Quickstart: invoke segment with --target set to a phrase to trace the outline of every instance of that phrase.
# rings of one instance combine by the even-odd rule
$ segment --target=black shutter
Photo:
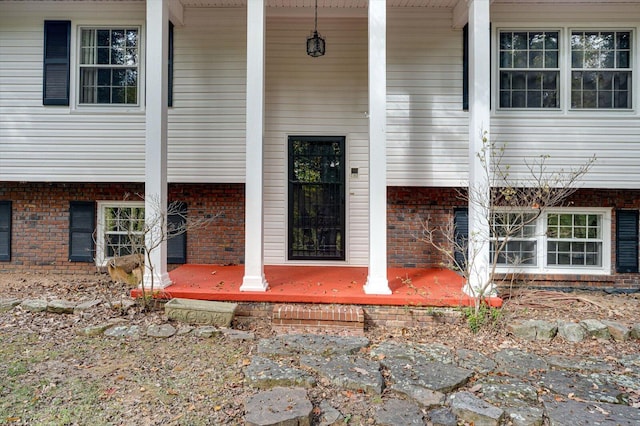
[[[616,228],[617,232],[616,239],[616,271],[619,273],[638,273],[638,264],[639,224],[639,212],[635,210],[616,210],[617,223]]]
[[[469,29],[467,23],[463,28],[463,93],[462,106],[463,110],[468,111],[469,109]]]
[[[174,56],[174,27],[173,23],[169,20],[168,37],[168,106],[171,107],[173,106],[173,74],[174,68],[173,64]]]
[[[12,214],[11,201],[0,201],[0,261],[11,261],[11,234]]]
[[[43,66],[43,105],[69,105],[69,81],[70,59],[70,35],[71,21],[44,21],[44,43]]]
[[[466,270],[466,264],[467,254],[463,250],[468,250],[469,229],[468,222],[468,208],[456,208],[454,211],[454,234],[455,244],[454,257],[456,264],[455,266],[461,270]]]
[[[170,237],[167,241],[167,262],[173,264],[185,264],[186,260],[187,236],[185,231],[181,233]],[[173,230],[180,229],[186,224],[187,204],[182,202],[171,205],[175,208],[175,214],[170,214],[167,221],[168,233],[171,234]]]
[[[69,215],[70,219],[69,232],[69,260],[80,262],[93,262],[95,246],[93,235],[95,228],[95,203],[91,202],[71,201],[70,206]]]

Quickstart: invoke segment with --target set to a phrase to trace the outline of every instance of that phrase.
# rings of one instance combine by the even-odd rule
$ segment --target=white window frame
[[[517,267],[526,269],[537,268],[540,266],[539,252],[539,244],[540,244],[538,236],[540,233],[540,219],[538,216],[532,224],[526,226],[533,226],[534,228],[533,235],[529,236],[520,236],[508,238],[507,245],[511,242],[520,242],[531,241],[536,243],[536,253],[534,263],[535,264],[529,265],[523,263],[518,265]],[[528,214],[531,212],[512,210],[514,209],[496,209],[495,214]],[[505,237],[493,236],[491,239],[493,245],[494,244],[499,241],[504,241]],[[514,267],[499,263],[497,265],[502,268],[512,268]],[[525,231],[526,227],[520,230]],[[496,227],[495,223],[492,229]]]
[[[570,28],[567,35],[568,43],[568,71],[569,75],[568,82],[569,95],[568,102],[568,108],[572,111],[629,111],[635,108],[634,96],[636,89],[633,83],[634,78],[635,60],[636,52],[634,51],[635,45],[635,34],[632,29],[622,28],[618,28],[614,29],[608,28],[599,29],[595,28],[585,29],[579,28]],[[616,108],[582,107],[576,108],[572,107],[573,102],[572,98],[573,94],[572,84],[573,80],[572,75],[574,70],[588,72],[606,72],[625,71],[630,73],[630,79],[629,84],[631,108]],[[600,32],[611,32],[615,33],[630,32],[629,40],[630,44],[629,54],[630,54],[629,68],[618,68],[614,66],[613,68],[573,68],[573,53],[571,40],[574,32]],[[617,52],[616,48],[613,52]],[[614,61],[617,59],[614,56]]]
[[[496,271],[499,273],[542,273],[565,274],[606,275],[611,274],[611,209],[605,208],[555,208],[544,211],[536,221],[536,227],[537,265],[519,265],[511,267],[497,264]],[[601,216],[602,265],[599,267],[559,266],[553,265],[547,265],[548,244],[547,231],[547,222],[549,214],[589,214]],[[506,208],[503,212],[509,212]]]
[[[559,111],[562,107],[563,90],[562,57],[563,46],[562,41],[564,36],[562,29],[558,28],[540,27],[542,28],[526,28],[522,29],[512,28],[500,28],[496,33],[495,49],[497,58],[496,63],[496,72],[497,92],[495,96],[497,109],[504,111]],[[500,107],[501,95],[502,91],[500,85],[501,82],[500,73],[506,70],[516,71],[520,70],[526,73],[539,71],[541,72],[548,71],[557,72],[557,84],[556,93],[558,106],[550,107]],[[557,67],[542,67],[538,68],[528,67],[519,67],[503,68],[501,65],[501,50],[500,35],[504,32],[509,32],[513,33],[518,32],[528,32],[558,33],[557,47],[558,51],[557,63]],[[542,50],[543,55],[547,50]]]
[[[106,222],[105,211],[108,208],[145,208],[145,203],[141,201],[98,201],[97,206],[98,210],[97,215],[96,244],[96,265],[104,267],[111,258],[106,255],[105,226]]]
[[[70,65],[70,88],[71,112],[92,113],[102,114],[115,113],[119,114],[123,113],[128,114],[144,113],[145,107],[145,103],[146,77],[145,73],[146,57],[146,30],[143,22],[136,20],[118,20],[116,21],[78,21],[72,23]],[[138,38],[138,104],[94,104],[80,103],[80,85],[81,31],[88,28],[95,29],[109,29],[134,28],[138,30],[139,37]]]
[[[640,49],[640,27],[637,26],[611,23],[594,24],[574,23],[552,27],[547,23],[542,22],[520,23],[498,22],[492,27],[491,54],[491,110],[493,116],[538,117],[556,117],[564,115],[574,117],[637,117],[640,110]],[[604,108],[600,109],[582,108],[571,108],[571,31],[631,31],[631,91],[631,109],[622,109]],[[500,59],[499,55],[500,47],[500,31],[558,31],[560,40],[559,45],[559,65],[560,71],[559,84],[560,108],[500,108]]]

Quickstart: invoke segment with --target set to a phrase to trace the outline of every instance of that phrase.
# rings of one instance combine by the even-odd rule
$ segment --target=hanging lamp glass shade
[[[307,54],[312,57],[317,57],[325,55],[325,39],[315,30],[312,35],[307,38]]]
[[[312,57],[319,57],[325,55],[325,39],[318,33],[317,28],[317,0],[316,0],[315,4],[314,27],[314,31],[311,36],[307,37],[306,48],[307,46],[307,54]]]

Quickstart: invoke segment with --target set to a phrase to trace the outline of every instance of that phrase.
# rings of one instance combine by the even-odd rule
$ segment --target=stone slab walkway
[[[518,348],[505,348],[488,356],[470,349],[455,350],[440,344],[382,342],[373,344],[367,338],[308,335],[284,335],[256,340],[251,333],[205,325],[195,327],[178,323],[130,325],[123,319],[76,330],[79,334],[116,339],[168,339],[189,333],[204,339],[223,332],[229,339],[241,339],[251,346],[251,357],[244,367],[244,386],[251,390],[251,396],[244,401],[245,425],[337,425],[351,422],[350,415],[340,406],[332,403],[331,395],[313,393],[314,388],[326,386],[344,393],[362,395],[361,401],[371,408],[374,425],[452,425],[465,424],[498,426],[619,425],[640,425],[640,408],[630,405],[630,394],[640,394],[640,345],[637,353],[617,358],[576,358],[556,355],[542,356]],[[81,305],[59,301],[0,299],[0,309],[10,310],[19,305],[26,311],[71,314],[95,307],[97,302],[91,301]],[[584,321],[575,324],[591,339],[640,339],[639,326],[624,329],[613,323]],[[565,324],[556,326],[531,321],[516,328],[522,341],[554,339]],[[569,342],[575,337],[561,336]]]

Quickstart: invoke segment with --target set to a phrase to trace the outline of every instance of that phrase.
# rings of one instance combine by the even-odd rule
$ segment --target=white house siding
[[[577,111],[517,113],[506,111],[494,112],[492,119],[492,140],[507,147],[507,161],[513,164],[513,173],[523,172],[522,157],[528,157],[530,161],[540,155],[550,155],[549,164],[557,168],[583,164],[593,155],[597,158],[593,169],[581,180],[584,187],[636,189],[640,187],[640,84],[639,37],[640,8],[636,5],[624,5],[618,4],[607,7],[581,4],[571,7],[549,4],[536,6],[535,10],[526,10],[524,6],[515,4],[504,5],[494,4],[491,9],[494,32],[501,27],[518,28],[522,27],[566,30],[588,28],[609,29],[613,28],[632,29],[636,32],[633,45],[634,65],[634,111]],[[496,81],[494,77],[493,91],[495,96]],[[566,90],[567,79],[561,81]],[[568,91],[562,93],[566,101]]]
[[[144,113],[140,109],[114,108],[114,112],[86,113],[64,106],[42,106],[43,33],[43,20],[71,20],[73,24],[123,24],[143,26],[145,17],[144,3],[60,2],[0,2],[0,180],[19,181],[144,181]],[[75,36],[72,34],[72,53]]]
[[[387,73],[388,77],[387,176],[388,184],[394,186],[460,186],[467,177],[468,127],[468,113],[462,110],[463,37],[461,29],[452,29],[451,11],[446,9],[404,8],[391,8],[388,13],[388,24]]]
[[[368,231],[368,123],[366,112],[368,108],[367,75],[367,20],[351,18],[319,19],[319,32],[326,37],[327,48],[325,57],[311,58],[305,54],[305,40],[313,26],[313,18],[269,18],[267,24],[265,166],[265,264],[286,263],[287,209],[287,135],[322,135],[346,137],[347,185],[346,195],[347,211],[347,263],[353,265],[367,265]],[[357,178],[349,177],[351,167],[360,169]]]
[[[245,182],[246,31],[246,8],[185,8],[184,26],[174,28],[174,88],[173,107],[169,112],[168,138],[168,174],[170,182],[224,183]]]

